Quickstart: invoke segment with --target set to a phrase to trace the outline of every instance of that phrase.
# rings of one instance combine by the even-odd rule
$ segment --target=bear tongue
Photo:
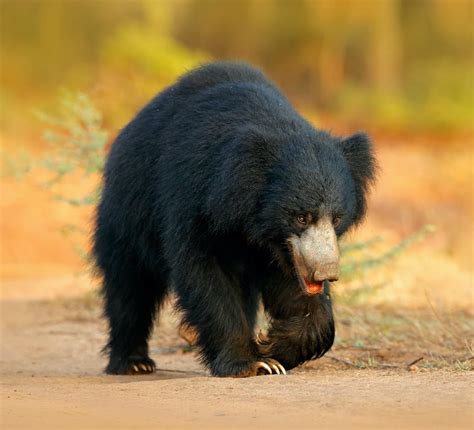
[[[323,289],[323,282],[312,283],[308,281],[305,278],[305,283],[307,292],[312,295],[314,295],[322,293]]]

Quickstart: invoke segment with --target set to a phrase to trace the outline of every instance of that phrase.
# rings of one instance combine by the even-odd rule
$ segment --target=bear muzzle
[[[323,217],[315,224],[307,228],[301,236],[292,236],[289,240],[291,250],[296,271],[300,285],[306,293],[312,295],[321,293],[323,290],[323,285],[324,281],[337,281],[339,276],[339,264],[340,256],[337,238],[333,225],[329,217]]]

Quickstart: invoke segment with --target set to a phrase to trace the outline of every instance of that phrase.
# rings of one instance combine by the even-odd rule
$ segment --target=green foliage
[[[261,0],[187,0],[170,2],[151,0],[86,2],[36,1],[24,8],[24,2],[2,1],[0,34],[3,55],[9,61],[2,67],[0,105],[4,114],[0,120],[5,129],[16,130],[31,126],[23,112],[32,104],[47,103],[58,82],[73,88],[86,88],[101,94],[100,105],[107,114],[107,123],[120,124],[131,112],[122,112],[122,105],[134,110],[178,75],[206,59],[242,59],[263,67],[292,99],[311,110],[330,114],[341,121],[359,127],[376,127],[387,130],[411,130],[472,131],[473,97],[473,75],[472,0],[442,1],[367,0],[363,1]]]
[[[158,2],[151,0],[142,0],[141,5],[144,9],[143,19],[139,22],[133,21],[116,28],[103,42],[100,54],[100,64],[98,80],[103,96],[98,100],[102,111],[107,113],[107,121],[113,128],[121,126],[128,121],[135,111],[148,102],[150,98],[164,87],[168,86],[181,74],[207,60],[209,56],[196,50],[189,49],[170,35],[172,3]]]
[[[30,172],[32,166],[32,162],[30,154],[24,149],[19,151],[15,153],[11,153],[7,151],[2,149],[0,153],[1,155],[2,167],[1,172],[3,177],[12,177],[18,180],[22,179],[24,176]]]
[[[155,90],[158,82],[163,81],[168,82],[187,70],[191,69],[206,58],[204,55],[190,51],[171,38],[158,33],[155,29],[138,25],[130,25],[119,30],[107,43],[104,50],[104,61],[111,66],[124,70],[131,70],[140,72],[140,79],[155,78]]]
[[[103,170],[105,157],[105,148],[108,141],[109,133],[102,128],[102,117],[100,113],[94,106],[86,94],[64,92],[60,100],[60,112],[56,116],[37,111],[37,115],[48,127],[43,134],[43,139],[49,144],[49,152],[47,157],[40,161],[39,165],[52,173],[53,177],[43,186],[50,188],[59,183],[67,176],[78,172],[87,176],[101,174]],[[100,190],[96,189],[79,198],[72,198],[58,194],[56,198],[74,206],[91,205],[97,202]]]
[[[366,271],[380,266],[404,252],[408,247],[417,242],[422,240],[430,233],[434,231],[434,226],[430,225],[425,225],[418,231],[404,239],[396,245],[390,248],[386,251],[377,255],[373,255],[372,249],[375,244],[381,243],[381,237],[376,237],[366,241],[361,241],[341,244],[341,253],[343,260],[341,267],[341,276],[343,279],[350,280]]]
[[[252,1],[240,0],[231,3],[208,0],[189,0],[189,4],[178,17],[176,34],[188,47],[201,49],[218,57],[237,56],[262,65],[277,82],[296,100],[313,110],[328,112],[346,124],[392,130],[472,131],[473,99],[473,77],[472,0],[460,0],[453,2],[434,1],[368,0],[361,2],[290,1],[270,0],[256,8]],[[244,22],[246,27],[243,35],[240,30]]]
[[[102,115],[94,105],[88,96],[82,93],[73,93],[64,91],[59,100],[59,111],[53,115],[40,111],[36,112],[37,116],[47,127],[43,133],[43,138],[48,145],[47,155],[36,163],[29,163],[30,169],[34,167],[47,170],[53,177],[41,184],[42,188],[52,192],[55,200],[75,207],[95,205],[98,201],[101,188],[97,186],[81,197],[72,197],[68,194],[61,193],[56,191],[58,185],[74,180],[73,175],[77,175],[85,177],[102,175],[109,134],[102,126]],[[77,254],[86,261],[90,260],[88,253],[75,239],[87,237],[89,233],[85,227],[68,223],[61,227],[60,233],[71,240],[72,246]]]
[[[340,244],[341,258],[341,281],[352,281],[358,279],[365,279],[368,272],[377,268],[382,267],[407,250],[412,245],[425,239],[427,235],[435,231],[434,225],[425,225],[420,230],[405,238],[395,245],[384,251],[379,251],[379,246],[382,242],[381,237],[375,237],[365,241],[348,242],[344,242]],[[379,283],[374,285],[363,283],[356,288],[345,292],[338,298],[343,302],[347,304],[353,304],[362,302],[382,288],[385,284]]]
[[[332,100],[329,110],[340,117],[345,123],[360,123],[362,115],[370,111],[370,126],[380,128],[396,130],[413,131],[431,130],[438,131],[461,130],[472,129],[472,118],[474,114],[474,88],[472,84],[472,67],[466,64],[448,64],[441,62],[435,65],[430,63],[417,65],[406,78],[405,90],[401,91],[381,91],[377,89],[364,87],[350,81],[341,86]]]
[[[22,179],[34,169],[42,170],[49,173],[49,178],[40,183],[40,187],[52,193],[55,200],[75,207],[93,206],[97,204],[101,190],[100,184],[91,188],[89,192],[79,197],[72,197],[68,194],[59,191],[60,185],[77,181],[79,177],[101,176],[103,171],[109,134],[103,127],[101,114],[88,96],[82,93],[73,93],[64,91],[59,100],[59,108],[56,113],[51,114],[40,111],[36,112],[37,117],[47,126],[43,133],[43,139],[48,145],[48,150],[45,157],[37,160],[24,150],[13,154],[2,150],[2,175],[12,177],[18,180]],[[59,231],[66,237],[70,238],[74,249],[83,259],[88,260],[87,252],[74,239],[87,237],[89,233],[82,225],[66,224]]]

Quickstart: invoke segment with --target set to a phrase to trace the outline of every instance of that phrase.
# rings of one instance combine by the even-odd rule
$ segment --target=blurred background
[[[289,95],[298,106],[308,112],[330,118],[347,127],[366,127],[393,133],[424,132],[443,136],[471,131],[472,107],[472,0],[340,0],[332,1],[302,0],[163,0],[109,1],[1,0],[2,30],[2,127],[5,132],[26,134],[36,128],[30,117],[31,108],[54,104],[59,88],[80,89],[93,97],[103,113],[107,125],[113,129],[122,126],[132,113],[162,87],[172,82],[177,75],[203,61],[215,59],[242,59],[262,67]]]
[[[473,0],[0,0],[0,330],[1,420],[4,428],[107,428],[141,427],[190,428],[237,426],[253,428],[280,428],[322,426],[340,428],[472,428],[472,390],[469,385],[474,355],[473,234],[474,205],[473,114],[474,41]],[[334,347],[324,357],[293,370],[290,379],[210,381],[185,340],[191,333],[178,332],[179,316],[166,305],[149,345],[161,371],[148,377],[104,377],[105,358],[99,354],[107,339],[96,278],[92,277],[88,251],[104,159],[115,136],[143,104],[185,72],[203,62],[223,59],[243,60],[262,68],[313,125],[343,136],[363,129],[373,137],[380,166],[379,182],[371,194],[366,222],[342,241],[341,279],[333,288],[337,331]],[[258,326],[265,329],[267,322],[261,315]]]
[[[279,85],[303,115],[319,127],[342,135],[365,129],[375,140],[381,167],[379,182],[371,197],[368,220],[362,228],[348,236],[349,250],[363,253],[346,259],[348,279],[338,287],[341,292],[351,291],[350,302],[472,313],[473,230],[473,2],[469,0],[326,0],[244,0],[28,1],[0,0],[1,63],[1,142],[3,165],[1,200],[1,273],[4,298],[50,298],[81,294],[95,285],[87,276],[85,258],[103,157],[115,135],[144,103],[183,73],[201,63],[218,59],[241,59],[260,67]]]

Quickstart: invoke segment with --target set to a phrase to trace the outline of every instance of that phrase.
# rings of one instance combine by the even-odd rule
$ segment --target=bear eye
[[[340,215],[334,215],[333,218],[333,226],[336,227],[340,225],[342,220],[342,216]]]
[[[308,214],[300,214],[298,215],[297,215],[296,219],[299,225],[300,224],[301,226],[305,226],[309,224],[310,220],[310,215]]]

